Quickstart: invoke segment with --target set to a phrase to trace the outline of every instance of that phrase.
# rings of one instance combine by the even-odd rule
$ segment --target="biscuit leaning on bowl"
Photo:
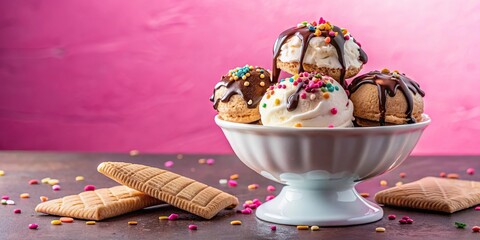
[[[224,120],[232,122],[245,123],[252,123],[260,120],[260,116],[258,104],[268,88],[272,84],[270,72],[263,68],[247,65],[243,67],[238,67],[229,71],[227,75],[223,76],[220,82],[216,84],[213,94],[210,99],[214,104],[214,107],[218,112],[219,117]]]
[[[350,98],[354,105],[354,115],[356,124],[363,127],[374,126],[409,124],[421,121],[424,110],[424,103],[423,98],[425,94],[417,83],[409,78],[404,74],[397,71],[390,72],[387,68],[380,71],[373,71],[357,77],[352,82],[347,89],[350,91]]]
[[[280,70],[293,74],[301,72],[318,72],[330,76],[339,82],[342,86],[346,86],[344,80],[355,76],[362,68],[363,64],[367,63],[368,59],[366,54],[361,48],[361,46],[346,29],[335,26],[322,18],[317,22],[304,22],[297,24],[297,26],[286,30],[280,34],[274,46],[274,59],[273,78],[274,82],[278,79]]]

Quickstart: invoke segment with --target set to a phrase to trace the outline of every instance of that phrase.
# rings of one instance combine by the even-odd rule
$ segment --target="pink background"
[[[0,1],[0,149],[68,150],[79,151],[127,151],[135,148],[143,152],[185,153],[189,152],[230,153],[230,148],[223,135],[213,120],[215,113],[208,99],[214,85],[228,69],[249,64],[271,68],[272,46],[279,32],[304,20],[316,20],[321,16],[339,26],[348,28],[363,46],[370,59],[363,71],[386,67],[403,71],[418,82],[426,92],[426,112],[434,119],[415,150],[415,154],[480,154],[478,139],[480,132],[480,68],[478,64],[479,48],[480,5],[478,1],[441,1],[435,0],[383,1],[310,1],[299,4],[295,1],[188,1],[120,1],[108,0],[50,1]]]

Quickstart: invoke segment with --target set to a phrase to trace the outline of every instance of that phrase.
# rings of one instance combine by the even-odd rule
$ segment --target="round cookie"
[[[354,111],[355,123],[359,126],[373,126],[396,125],[412,123],[421,121],[424,109],[423,92],[417,83],[397,71],[391,72],[386,69],[379,71],[373,71],[355,78],[349,86],[350,98],[354,106]]]
[[[243,67],[238,67],[229,71],[228,74],[223,76],[220,82],[216,84],[213,94],[210,99],[214,104],[214,109],[216,109],[220,118],[227,121],[242,123],[251,123],[260,120],[260,114],[258,105],[263,96],[272,83],[270,72],[263,68],[247,65]]]

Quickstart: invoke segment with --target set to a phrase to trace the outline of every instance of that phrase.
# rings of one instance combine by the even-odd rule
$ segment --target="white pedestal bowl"
[[[263,204],[256,210],[256,216],[260,219],[278,224],[299,225],[339,226],[370,223],[383,218],[383,210],[377,205],[365,199],[358,194],[354,187],[357,183],[389,171],[400,165],[409,155],[414,148],[424,130],[430,122],[429,116],[425,115],[423,121],[418,123],[393,126],[356,128],[294,128],[272,127],[250,124],[234,123],[222,120],[217,115],[214,120],[221,128],[235,153],[241,161],[256,172],[269,179],[286,185],[274,199]]]

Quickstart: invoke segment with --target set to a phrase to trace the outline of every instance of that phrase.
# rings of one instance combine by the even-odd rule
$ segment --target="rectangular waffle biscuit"
[[[163,202],[136,190],[123,186],[115,186],[117,187],[99,189],[94,191],[89,191],[83,192],[77,195],[72,195],[57,199],[52,200],[38,204],[35,209],[36,212],[39,212],[53,215],[70,217],[79,219],[94,220],[98,221],[104,219],[120,215],[145,208],[151,206],[162,204]]]
[[[140,191],[174,206],[204,218],[210,219],[223,209],[235,207],[239,203],[236,197],[222,191],[189,178],[164,170],[137,164],[118,162],[103,162],[98,167],[98,171],[119,183]]]
[[[480,204],[480,182],[441,178],[431,177],[427,177],[420,180],[410,183],[384,190],[379,192],[375,195],[375,199],[378,203],[393,206],[437,211],[451,213]]]

